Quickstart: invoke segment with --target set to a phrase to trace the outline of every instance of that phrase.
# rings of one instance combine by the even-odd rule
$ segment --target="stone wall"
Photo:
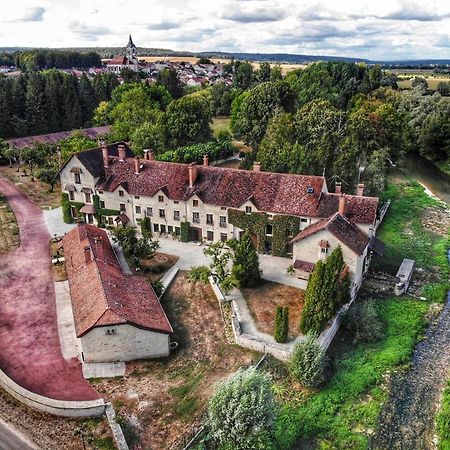
[[[71,417],[97,417],[102,415],[105,411],[105,403],[103,399],[88,401],[67,401],[52,399],[32,392],[19,385],[9,378],[4,372],[0,370],[0,386],[11,395],[26,405],[39,410],[45,412],[60,416]]]

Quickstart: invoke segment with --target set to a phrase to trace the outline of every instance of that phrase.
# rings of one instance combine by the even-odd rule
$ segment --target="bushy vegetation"
[[[292,355],[289,366],[292,375],[305,387],[316,387],[323,383],[325,379],[325,372],[327,360],[326,357],[325,352],[320,346],[317,340],[317,335],[313,334],[308,334],[305,339],[297,344]]]
[[[289,327],[289,308],[287,307],[277,306],[276,308],[275,323],[274,338],[276,342],[283,343],[287,342]]]
[[[348,312],[345,318],[345,326],[354,334],[354,343],[365,342],[375,342],[379,340],[383,337],[383,324],[380,319],[374,300],[361,300],[354,303]]]
[[[345,272],[345,266],[341,247],[337,247],[325,261],[318,261],[310,277],[305,294],[305,302],[302,313],[300,324],[300,328],[303,333],[320,333],[325,322],[333,317],[338,308],[350,300],[348,273]]]
[[[63,220],[64,222],[69,224],[73,222],[73,220],[71,214],[71,208],[68,194],[63,192],[61,195],[61,203],[63,216]]]
[[[269,376],[254,368],[250,368],[245,370],[241,369],[227,380],[219,385],[208,403],[208,421],[211,437],[222,449],[249,450],[266,450],[272,448],[272,428],[276,409]]]
[[[446,389],[444,391],[441,406],[436,418],[436,429],[439,441],[438,442],[438,450],[450,450],[450,381],[448,381]]]
[[[210,277],[211,272],[209,268],[205,266],[193,266],[189,271],[187,275],[187,279],[191,282],[200,282],[203,284],[207,284],[209,281],[209,275]]]
[[[385,325],[385,337],[376,343],[362,343],[342,356],[335,364],[335,373],[327,384],[317,393],[311,394],[299,403],[293,402],[285,405],[275,422],[277,444],[281,450],[291,450],[299,438],[312,437],[321,448],[368,448],[368,438],[365,430],[374,428],[386,394],[380,387],[386,371],[392,370],[409,361],[417,339],[426,325],[425,316],[429,305],[421,301],[397,298],[382,300],[376,303],[379,315]]]
[[[185,163],[189,163],[193,162],[202,163],[204,154],[208,156],[210,161],[225,159],[233,155],[235,148],[230,140],[216,141],[214,140],[209,142],[190,145],[191,146],[179,147],[173,150],[169,150],[157,155],[156,159],[162,161]]]

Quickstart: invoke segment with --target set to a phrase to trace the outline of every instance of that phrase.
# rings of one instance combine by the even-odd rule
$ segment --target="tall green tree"
[[[45,87],[43,76],[39,73],[31,73],[28,78],[26,96],[26,118],[28,126],[28,134],[41,134],[46,133],[48,129],[47,120],[47,110],[45,100],[44,85]]]
[[[158,72],[157,78],[157,82],[166,88],[166,89],[171,95],[175,99],[179,99],[183,94],[183,90],[182,85],[176,70],[172,68],[164,68]]]
[[[90,80],[88,78],[84,72],[79,79],[79,87],[80,99],[82,115],[83,126],[88,127],[92,125],[92,118],[94,109],[96,108],[98,104],[95,93]]]
[[[249,230],[246,230],[241,238],[235,246],[234,250],[232,274],[238,283],[239,287],[243,288],[248,287],[254,287],[258,285],[261,280],[259,264],[259,258],[252,240],[251,235]]]

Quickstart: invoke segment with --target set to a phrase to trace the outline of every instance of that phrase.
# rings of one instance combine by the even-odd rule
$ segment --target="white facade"
[[[139,328],[129,324],[121,324],[119,325],[103,326],[95,327],[80,338],[81,345],[82,357],[84,362],[104,362],[129,361],[133,360],[155,358],[168,356],[170,351],[170,339],[168,334]]]

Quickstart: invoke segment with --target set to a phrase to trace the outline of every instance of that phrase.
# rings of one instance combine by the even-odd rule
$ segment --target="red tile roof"
[[[336,213],[326,219],[321,220],[309,226],[300,232],[291,242],[294,243],[304,239],[323,230],[327,230],[345,245],[358,255],[361,255],[364,251],[369,243],[370,239],[368,235],[352,222],[338,213]]]
[[[295,260],[293,266],[296,269],[301,270],[305,272],[309,273],[313,272],[315,265],[314,263],[300,260]]]
[[[145,278],[140,276],[129,276],[124,274],[121,269],[105,231],[92,225],[86,224],[80,224],[66,235],[63,239],[64,252],[71,296],[77,337],[81,337],[96,326],[127,324],[154,331],[169,334],[173,332],[172,328],[154,291]],[[86,263],[85,252],[90,252]]]
[[[197,176],[193,188],[188,187],[188,164],[171,163],[152,160],[141,160],[142,168],[139,174],[135,174],[135,159],[128,157],[123,161],[119,161],[116,153],[110,152],[109,168],[104,172],[100,148],[83,152],[83,157],[95,166],[95,170],[91,167],[90,172],[96,172],[95,177],[103,173],[97,185],[98,189],[111,192],[121,186],[131,195],[153,196],[161,189],[171,200],[187,200],[195,193],[204,203],[238,209],[249,198],[258,210],[272,213],[321,218],[330,216],[338,210],[339,196],[333,193],[327,193],[325,178],[321,176],[313,176],[251,171],[210,166],[196,166]],[[346,195],[345,215],[353,222],[372,224],[377,217],[378,198]],[[89,153],[96,153],[96,158],[88,158]],[[127,156],[129,156],[129,150],[126,146]],[[117,146],[113,144],[107,148]]]
[[[115,56],[115,57],[106,62],[106,65],[125,65],[129,62],[126,56],[120,55],[119,56]]]

